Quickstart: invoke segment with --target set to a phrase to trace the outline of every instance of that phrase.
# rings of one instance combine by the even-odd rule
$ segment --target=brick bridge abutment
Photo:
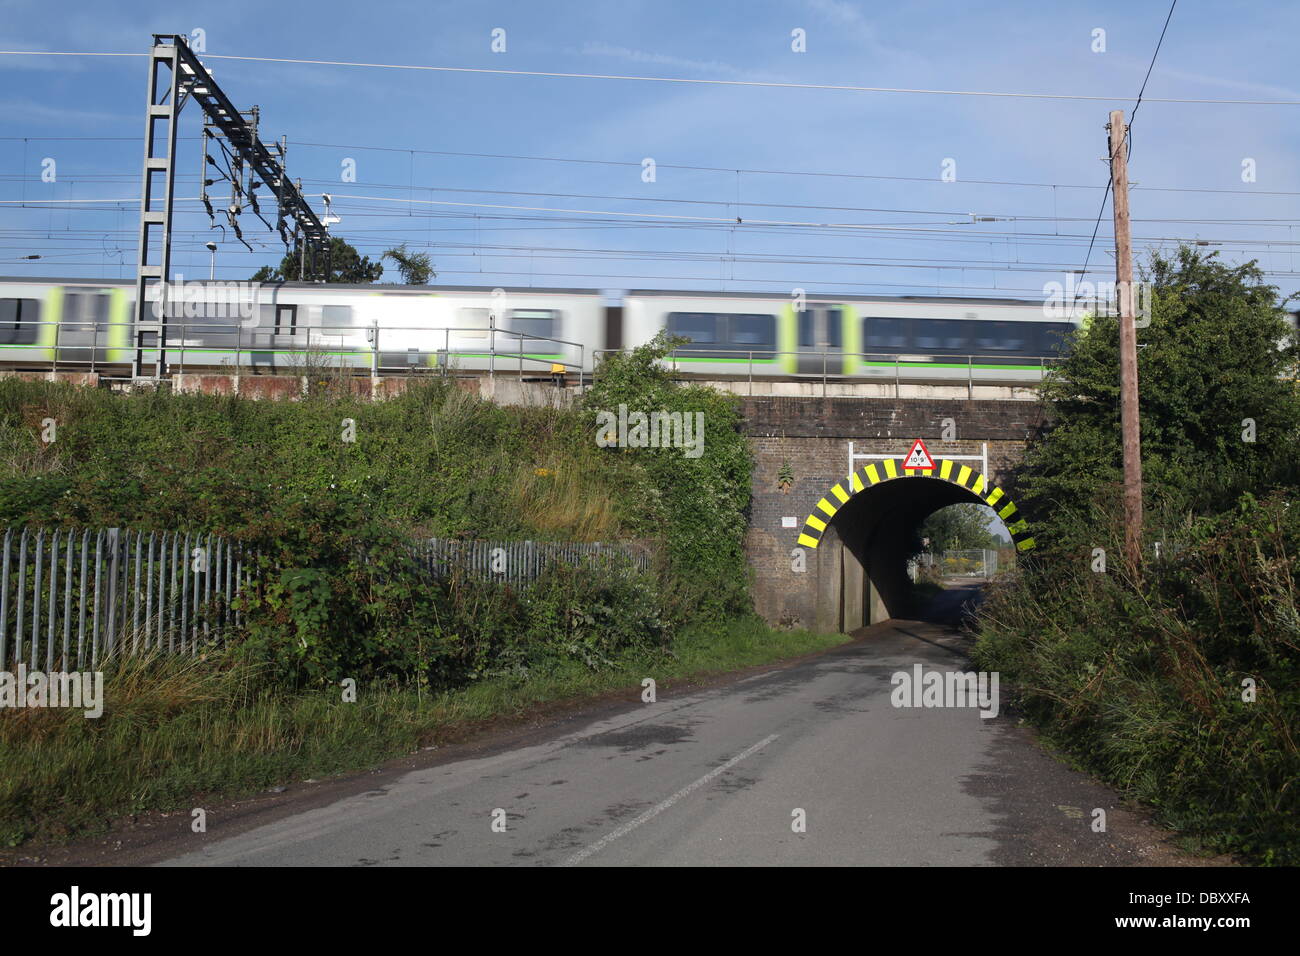
[[[763,397],[742,399],[742,409],[754,459],[752,511],[746,542],[756,611],[772,625],[844,632],[905,613],[911,589],[905,566],[913,530],[933,511],[961,501],[993,503],[1021,551],[1033,546],[1032,533],[1012,504],[1012,474],[1030,439],[1044,427],[1043,408],[1038,402],[1018,400],[937,400]],[[902,471],[901,463],[916,439],[921,437],[945,474]],[[850,475],[849,442],[858,455],[892,456],[856,460],[857,473]],[[988,471],[980,476],[985,451]]]

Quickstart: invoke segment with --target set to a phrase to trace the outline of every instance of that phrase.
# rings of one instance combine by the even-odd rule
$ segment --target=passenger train
[[[661,331],[690,340],[672,357],[678,371],[716,379],[736,376],[937,381],[1034,382],[1046,364],[1063,352],[1075,323],[1048,317],[1041,301],[912,296],[805,296],[696,292],[632,291],[613,296],[590,290],[402,286],[188,282],[170,288],[162,349],[152,325],[134,328],[134,283],[129,280],[0,278],[0,366],[15,369],[92,371],[129,377],[138,356],[142,371],[151,375],[161,357],[168,372],[216,370],[293,371],[312,361],[386,374],[423,369],[504,370],[546,375],[558,364],[568,373],[589,375],[604,352],[643,345]]]

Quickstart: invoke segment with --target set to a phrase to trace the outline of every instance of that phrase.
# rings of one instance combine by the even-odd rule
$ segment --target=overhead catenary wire
[[[959,90],[884,87],[758,80],[737,80],[597,73],[513,70],[472,67],[462,67],[278,57],[262,57],[227,54],[204,54],[204,58],[233,61],[390,70],[571,79],[604,80],[714,86],[811,90],[862,93],[874,93],[1107,102],[1127,98],[1112,96],[1012,91]],[[1250,106],[1300,106],[1300,100],[1250,100],[1195,98],[1151,98],[1151,102],[1175,104]],[[38,56],[147,57],[148,53],[124,52],[1,50],[0,56]]]
[[[471,158],[614,166],[641,169],[641,161],[548,156],[427,149],[415,147],[353,143],[326,143],[294,141],[295,148],[309,148],[374,151]],[[761,175],[891,181],[940,184],[936,177],[908,176],[835,171],[763,169],[732,166],[708,166],[680,163],[658,162],[657,168],[689,171],[749,175]],[[1242,196],[1300,196],[1300,191],[1214,188],[1202,186],[1157,186],[1131,183],[1132,191],[1220,194]],[[942,183],[945,190],[955,186],[983,185],[1082,190],[1105,190],[1105,185],[963,178]],[[88,142],[139,142],[139,137],[75,136],[0,136],[0,141],[23,142],[83,141]],[[139,177],[138,172],[117,174],[125,181],[135,182]],[[0,174],[0,179],[20,180],[26,177]],[[198,141],[200,137],[178,137],[178,141]],[[430,187],[414,186],[416,190]]]
[[[1144,93],[1178,0],[1172,0],[1167,16],[1136,99],[1135,105],[1129,116],[1129,128],[1141,105]],[[1086,274],[1095,241],[1112,187],[1110,168],[1114,155],[1108,156],[1108,170],[1104,193],[1084,262],[1082,272]],[[1112,131],[1108,152],[1118,148],[1119,144],[1127,143],[1131,152],[1131,141],[1126,131]]]

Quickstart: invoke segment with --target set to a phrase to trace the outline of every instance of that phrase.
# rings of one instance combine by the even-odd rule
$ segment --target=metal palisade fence
[[[92,669],[111,656],[155,652],[195,654],[228,626],[242,625],[242,614],[231,602],[251,583],[250,553],[240,543],[211,534],[131,531],[113,528],[100,530],[9,528],[0,544],[0,669],[23,662],[33,670]]]
[[[0,671],[24,662],[31,670],[91,670],[110,657],[146,653],[193,654],[245,622],[237,598],[254,584],[254,554],[245,543],[210,533],[128,531],[121,529],[52,529],[22,527],[5,529],[0,546]],[[463,577],[524,586],[558,563],[580,568],[611,564],[646,571],[652,558],[646,546],[625,544],[505,542],[432,538],[414,545],[418,559],[434,577]]]
[[[513,584],[527,584],[556,564],[580,567],[611,563],[621,564],[645,571],[651,566],[649,548],[630,544],[507,542],[430,538],[421,542],[416,551],[426,568],[437,577],[448,577],[458,572],[470,578]]]

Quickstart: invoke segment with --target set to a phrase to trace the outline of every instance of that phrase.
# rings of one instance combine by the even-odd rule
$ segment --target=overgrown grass
[[[237,798],[275,785],[364,769],[423,747],[460,738],[488,720],[519,717],[545,704],[582,699],[621,689],[635,695],[646,676],[663,683],[762,664],[828,648],[849,640],[844,635],[775,631],[751,619],[714,627],[683,629],[670,651],[635,650],[595,670],[572,658],[557,657],[529,669],[525,677],[492,677],[434,695],[406,684],[380,683],[359,686],[357,703],[343,703],[340,688],[291,691],[267,681],[258,669],[232,659],[127,661],[105,675],[105,710],[101,719],[87,720],[79,710],[5,710],[0,715],[0,844],[14,846],[30,840],[62,841],[102,830],[115,818],[146,811],[188,809],[205,800]]]
[[[610,364],[578,407],[500,408],[440,379],[413,382],[402,395],[379,403],[359,398],[317,350],[302,357],[309,387],[302,401],[257,402],[231,397],[145,392],[120,395],[47,383],[0,380],[0,524],[211,531],[235,537],[254,553],[254,586],[243,593],[244,626],[228,638],[229,654],[198,662],[124,663],[109,674],[105,716],[88,722],[79,712],[0,713],[0,841],[75,835],[124,812],[194,805],[195,800],[244,793],[286,780],[356,769],[534,705],[660,680],[744,666],[831,645],[843,638],[774,632],[736,619],[751,612],[743,547],[752,465],[734,399],[702,388],[678,388],[655,363],[672,345],[660,340]],[[646,540],[656,546],[653,568],[552,568],[525,589],[435,578],[413,556],[409,544],[421,536],[514,540]],[[602,448],[595,440],[596,411],[621,405],[704,414],[708,451],[694,459],[673,448]],[[338,687],[348,677],[362,686],[359,703],[343,703]],[[46,418],[57,422],[57,439],[41,435]]]
[[[355,521],[374,520],[414,534],[538,540],[586,540],[630,537],[653,526],[653,496],[633,490],[645,479],[617,455],[601,454],[578,411],[545,407],[502,409],[440,379],[414,382],[403,395],[377,403],[349,394],[325,367],[314,371],[307,400],[279,402],[161,392],[121,395],[68,385],[0,379],[0,524],[115,526],[156,530],[178,527],[249,537],[259,534],[264,517],[316,496],[348,496],[357,502]],[[55,441],[43,441],[46,418],[56,422]],[[343,439],[344,419],[355,422],[355,441]]]
[[[1300,547],[1300,515],[1284,495],[1259,504],[1244,499],[1236,513],[1186,523],[1176,539],[1177,552],[1146,567],[1140,581],[1113,565],[1106,574],[1093,570],[1091,550],[1077,546],[1072,562],[1066,550],[994,583],[979,615],[981,633],[973,654],[980,669],[1000,671],[1020,711],[1041,728],[1048,740],[1119,791],[1152,807],[1162,822],[1202,847],[1268,864],[1295,865],[1300,859],[1300,590],[1294,571]],[[1079,522],[1110,555],[1121,554],[1119,525],[1096,515]]]

